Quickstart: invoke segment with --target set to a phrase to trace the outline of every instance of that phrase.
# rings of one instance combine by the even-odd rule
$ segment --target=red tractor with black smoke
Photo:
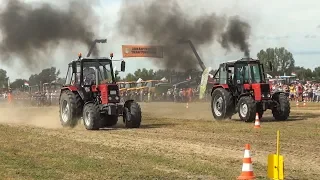
[[[240,119],[246,122],[251,122],[255,120],[256,113],[258,113],[260,119],[267,108],[271,110],[274,118],[279,121],[288,119],[290,112],[290,104],[285,92],[280,92],[270,93],[270,84],[266,82],[264,67],[261,61],[250,58],[243,58],[241,59],[220,64],[219,70],[214,74],[215,83],[212,89],[211,94],[212,98],[211,103],[211,107],[214,118],[218,120],[230,118],[233,114],[239,113]],[[270,69],[273,68],[269,63]]]
[[[79,52],[79,58],[68,64],[68,71],[66,77],[66,81],[61,90],[59,101],[59,111],[61,124],[65,127],[75,127],[82,116],[84,126],[88,130],[97,130],[101,128],[117,125],[118,117],[122,116],[126,128],[136,128],[140,127],[141,121],[141,109],[138,103],[133,100],[128,100],[122,104],[120,101],[119,88],[116,83],[115,76],[116,72],[114,72],[113,63],[113,54],[111,53],[109,58],[103,57],[93,58],[89,58],[90,54],[97,43],[106,43],[107,39],[95,40],[92,45],[85,59]],[[121,60],[121,71],[125,71],[125,61]]]

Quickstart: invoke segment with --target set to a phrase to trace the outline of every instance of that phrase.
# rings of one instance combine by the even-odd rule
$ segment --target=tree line
[[[320,65],[314,69],[305,68],[300,66],[296,66],[293,54],[283,47],[278,48],[269,48],[259,51],[257,55],[258,59],[264,64],[265,71],[272,76],[286,75],[290,75],[295,72],[297,78],[303,80],[315,80],[320,81]],[[60,77],[60,71],[55,67],[52,67],[44,69],[37,74],[33,74],[27,79],[17,79],[10,83],[10,87],[13,89],[23,87],[25,82],[27,82],[31,85],[37,85],[41,83],[49,83],[53,81],[58,80],[65,79],[62,77]],[[179,73],[175,71],[167,69],[163,69],[157,70],[142,68],[143,69],[138,69],[133,73],[129,73],[123,78],[117,77],[117,81],[136,81],[140,78],[144,80],[158,80],[164,77],[168,79],[168,75],[172,76]],[[3,69],[0,69],[0,88],[8,88],[8,80],[7,71]],[[269,64],[268,62],[271,62],[272,70],[268,70]]]

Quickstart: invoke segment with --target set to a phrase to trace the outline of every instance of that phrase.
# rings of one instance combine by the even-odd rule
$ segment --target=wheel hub
[[[84,120],[86,125],[89,126],[91,121],[92,115],[90,112],[86,112],[85,115],[85,116]]]
[[[246,116],[248,112],[248,105],[243,103],[242,105],[241,103],[240,109],[240,113],[242,117],[246,117]]]
[[[222,97],[217,98],[214,102],[214,112],[217,116],[221,116],[222,114],[223,101]]]
[[[68,121],[69,115],[69,103],[68,105],[67,101],[63,101],[62,106],[62,107],[61,111],[62,115],[61,114],[63,122],[66,123]]]

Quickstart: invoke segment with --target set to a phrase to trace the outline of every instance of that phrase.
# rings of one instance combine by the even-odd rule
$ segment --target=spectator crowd
[[[320,103],[320,83],[313,83],[309,81],[305,82],[307,83],[295,82],[288,84],[276,83],[272,84],[272,90],[275,91],[283,91],[287,93],[288,93],[290,101],[297,101],[316,102]]]

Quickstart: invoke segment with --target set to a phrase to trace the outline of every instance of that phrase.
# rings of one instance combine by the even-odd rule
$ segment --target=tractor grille
[[[261,84],[261,92],[264,93],[269,93],[270,92],[270,88],[269,84]]]
[[[261,90],[262,98],[269,98],[270,96],[270,88],[269,84],[261,84]]]
[[[108,85],[108,93],[109,97],[108,98],[109,102],[114,103],[119,102],[120,97],[119,96],[119,89],[118,85]]]

